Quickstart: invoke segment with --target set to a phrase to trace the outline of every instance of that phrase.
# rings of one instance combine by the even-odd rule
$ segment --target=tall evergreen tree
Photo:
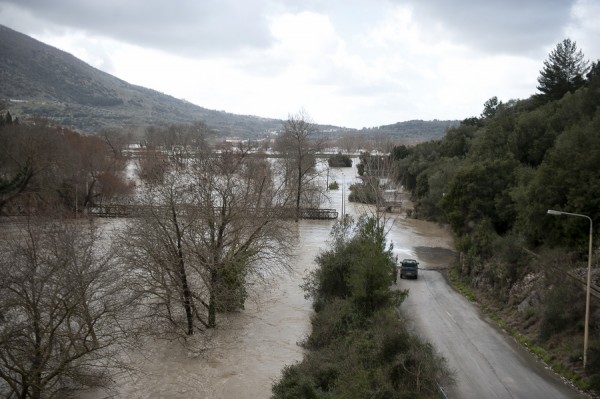
[[[580,87],[584,85],[586,73],[589,71],[588,61],[584,59],[584,55],[581,50],[577,48],[576,42],[572,41],[567,38],[557,45],[544,62],[544,67],[540,72],[537,88],[541,93],[537,96],[546,102],[560,99],[566,92],[573,92]]]
[[[496,113],[497,110],[500,105],[502,105],[502,101],[498,100],[497,96],[493,96],[484,103],[484,109],[481,115],[481,118],[484,119],[492,118]]]

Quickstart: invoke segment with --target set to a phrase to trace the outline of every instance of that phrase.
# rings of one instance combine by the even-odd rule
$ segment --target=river
[[[311,303],[305,299],[300,286],[304,275],[315,266],[314,260],[319,251],[325,249],[333,221],[301,220],[291,228],[297,228],[299,240],[291,271],[283,271],[272,277],[268,285],[260,287],[252,296],[243,312],[235,313],[220,318],[218,327],[214,330],[193,338],[184,345],[177,341],[171,342],[160,340],[144,342],[142,352],[129,355],[130,361],[139,368],[139,372],[118,376],[111,390],[90,392],[84,397],[91,399],[114,397],[123,398],[183,398],[254,399],[270,397],[272,384],[279,378],[283,367],[301,361],[304,351],[299,344],[310,332]],[[389,223],[388,239],[394,244],[394,252],[400,257],[418,257],[433,267],[447,261],[452,245],[450,236],[446,229],[437,225],[396,215]],[[343,193],[347,198],[349,185],[355,181],[356,168],[331,169],[329,181],[336,180],[345,187],[331,193],[332,197],[326,207],[336,208],[340,213],[344,205],[347,214],[355,216],[365,212],[372,212],[372,208],[341,201]]]

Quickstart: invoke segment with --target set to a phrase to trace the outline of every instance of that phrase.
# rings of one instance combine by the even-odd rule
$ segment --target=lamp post
[[[345,177],[344,173],[342,173],[342,177],[343,181],[342,186],[342,220],[346,219],[345,218]]]
[[[593,224],[592,220],[589,216],[575,213],[564,212],[560,211],[552,210],[548,210],[547,214],[559,216],[565,215],[570,216],[580,217],[588,219],[590,224],[589,235],[588,265],[587,276],[586,302],[585,315],[584,336],[583,365],[584,369],[586,368],[587,360],[588,339],[589,333],[589,323],[590,301],[591,279],[591,270],[592,248],[592,242]]]

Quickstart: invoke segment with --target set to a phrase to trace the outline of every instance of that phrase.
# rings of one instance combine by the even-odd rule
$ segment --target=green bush
[[[577,325],[583,318],[584,292],[570,279],[565,280],[564,275],[556,276],[549,274],[549,278],[553,279],[552,284],[546,292],[546,296],[542,313],[542,321],[539,333],[540,339],[546,340],[554,335],[562,332],[567,329]],[[581,304],[581,306],[576,305]]]
[[[318,268],[307,277],[303,286],[308,297],[313,299],[316,312],[312,319],[312,332],[304,344],[308,351],[302,362],[284,369],[280,380],[272,386],[272,399],[301,398],[337,398],[341,399],[364,398],[394,399],[407,398],[432,398],[438,396],[438,383],[450,382],[450,375],[443,359],[436,354],[432,346],[411,335],[396,313],[396,308],[407,293],[389,289],[392,282],[390,267],[395,267],[395,259],[386,244],[383,227],[373,218],[361,218],[356,224],[347,220],[336,223],[332,233],[330,249],[317,257]]]
[[[396,270],[396,264],[391,247],[386,248],[385,237],[383,226],[379,225],[374,218],[363,217],[355,224],[348,219],[338,222],[332,231],[332,248],[317,256],[316,261],[319,267],[311,272],[305,280],[303,285],[307,298],[313,298],[313,307],[318,311],[328,302],[335,298],[343,299],[351,298],[357,309],[365,314],[373,312],[382,307],[398,303],[400,293],[392,292],[389,288],[394,281],[393,277]]]
[[[438,396],[438,382],[445,383],[451,379],[443,359],[438,356],[431,345],[408,333],[404,325],[391,307],[375,313],[361,328],[349,328],[344,335],[335,336],[326,346],[309,352],[302,362],[285,369],[281,379],[272,387],[273,398],[338,398],[342,399],[363,398],[399,399],[404,398],[433,398]]]
[[[354,202],[368,204],[376,204],[380,196],[379,190],[376,185],[366,184],[353,184],[349,187],[350,191],[350,194],[348,198],[349,202]]]
[[[302,372],[298,366],[287,366],[283,369],[282,376],[279,382],[272,387],[273,398],[286,399],[296,399],[300,398],[315,399],[320,397],[313,381],[307,374]]]
[[[312,324],[312,332],[303,345],[311,350],[322,348],[356,328],[360,328],[362,321],[360,317],[354,310],[350,301],[339,299],[334,299],[322,308],[320,311],[314,314],[311,320]]]
[[[352,166],[352,162],[351,158],[347,155],[343,155],[339,151],[338,154],[332,156],[328,159],[328,163],[329,167],[350,167]]]

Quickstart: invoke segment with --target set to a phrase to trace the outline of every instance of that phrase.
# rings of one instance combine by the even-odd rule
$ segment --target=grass
[[[477,302],[476,298],[474,294],[466,284],[459,277],[455,270],[451,269],[449,273],[450,280],[454,288],[458,291],[470,301],[473,302]]]

